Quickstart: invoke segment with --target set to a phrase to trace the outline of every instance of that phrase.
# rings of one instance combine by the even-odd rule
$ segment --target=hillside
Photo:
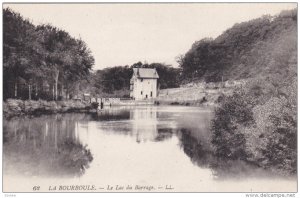
[[[182,77],[184,83],[195,81],[217,82],[224,80],[242,79],[260,76],[265,76],[271,73],[275,74],[284,72],[287,68],[283,69],[282,66],[296,58],[297,52],[297,10],[284,11],[276,17],[266,16],[246,22],[236,24],[215,39],[203,39],[194,43],[191,48],[179,61],[182,71]]]
[[[214,156],[224,159],[242,160],[284,175],[293,175],[297,172],[297,42],[297,10],[284,11],[275,17],[266,16],[246,22],[235,25],[215,39],[203,39],[194,43],[189,51],[178,60],[182,70],[181,76],[182,82],[181,88],[161,90],[159,100],[160,104],[168,100],[170,104],[201,105],[214,105],[214,117],[211,122],[212,142],[214,149]],[[230,81],[233,86],[228,87]]]
[[[237,58],[232,60],[231,65],[218,69],[215,75],[220,78],[221,74],[226,78],[238,79],[243,78],[247,79],[245,85],[235,89],[232,95],[227,95],[220,100],[219,107],[215,109],[215,116],[212,121],[212,142],[215,148],[215,155],[224,158],[244,160],[281,174],[293,174],[297,173],[297,61],[297,14],[296,10],[282,12],[279,16],[273,18],[269,17],[265,17],[245,23],[237,25],[239,32],[232,28],[224,33],[228,35],[223,35],[217,38],[214,42],[230,42],[240,40],[236,45],[236,49],[237,54],[232,55]],[[214,73],[206,72],[205,77],[209,77]],[[225,41],[224,38],[232,38]],[[231,33],[236,31],[236,35]]]

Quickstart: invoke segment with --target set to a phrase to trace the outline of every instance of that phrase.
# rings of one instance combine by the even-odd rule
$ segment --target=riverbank
[[[197,100],[178,100],[174,99],[174,100],[163,99],[159,99],[155,101],[155,104],[158,105],[174,105],[187,106],[204,107],[213,107],[217,106],[217,103],[213,102],[207,102],[207,99],[204,97],[203,99]]]
[[[196,98],[191,97],[187,97],[191,95],[189,94],[187,94],[187,96],[183,98],[182,96],[181,98],[175,97],[160,97],[155,100],[155,104],[160,105],[178,105],[187,106],[206,107],[215,107],[219,105],[219,101],[224,97],[224,93],[220,92],[215,93],[211,93],[203,92],[198,94],[202,96],[200,96]]]
[[[3,117],[5,118],[9,118],[14,116],[25,115],[49,114],[54,113],[78,112],[90,112],[95,111],[95,108],[93,108],[91,103],[86,102],[82,101],[76,101],[72,100],[64,101],[50,101],[40,100],[36,101],[32,100],[23,100],[9,99],[3,102]]]

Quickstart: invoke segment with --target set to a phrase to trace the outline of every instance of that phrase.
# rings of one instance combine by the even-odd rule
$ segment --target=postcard
[[[2,3],[3,26],[3,80],[3,141],[2,176],[4,193],[28,192],[32,193],[83,192],[87,193],[132,192],[171,192],[223,193],[230,192],[255,193],[283,193],[287,197],[294,197],[297,190],[297,122],[297,3],[100,3],[6,3]]]

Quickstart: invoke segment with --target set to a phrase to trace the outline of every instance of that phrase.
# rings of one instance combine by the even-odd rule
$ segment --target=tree
[[[38,47],[36,41],[36,36],[34,27],[28,20],[24,20],[19,14],[15,13],[8,8],[3,10],[3,22],[4,20],[3,29],[3,51],[3,62],[4,82],[4,86],[6,89],[5,93],[5,97],[18,97],[18,89],[20,81],[27,83],[30,90],[30,83],[31,77],[30,73],[34,71],[32,64],[37,61],[35,52]],[[13,94],[10,90],[12,86],[13,84]],[[29,96],[30,98],[30,91]]]
[[[43,25],[35,26],[18,14],[8,8],[3,10],[4,30],[3,39],[4,37],[4,58],[3,62],[4,66],[4,98],[17,97],[28,99],[44,97],[44,99],[50,99],[49,91],[52,90],[52,99],[57,100],[59,95],[62,96],[65,89],[68,95],[71,84],[87,78],[94,63],[94,59],[84,41],[72,37],[66,32],[50,25]],[[26,83],[27,87],[23,87]]]

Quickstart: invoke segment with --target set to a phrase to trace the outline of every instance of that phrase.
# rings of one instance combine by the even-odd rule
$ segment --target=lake
[[[241,161],[222,161],[212,156],[210,121],[213,115],[211,110],[198,107],[172,106],[137,106],[135,107],[114,107],[105,109],[96,113],[75,113],[44,115],[37,117],[17,117],[3,121],[3,186],[4,192],[32,192],[34,186],[39,186],[38,192],[78,191],[93,192],[128,191],[155,192],[159,191],[170,192],[275,192],[297,191],[297,177],[280,177],[268,171]]]

